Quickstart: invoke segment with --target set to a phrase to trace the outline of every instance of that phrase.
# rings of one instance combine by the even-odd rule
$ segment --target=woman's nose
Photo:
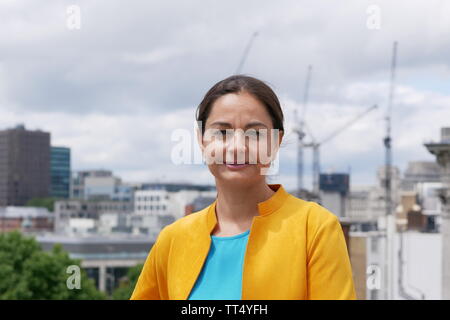
[[[232,137],[227,137],[226,148],[226,162],[232,162],[245,163],[246,159],[245,160],[246,150],[246,141],[245,136],[243,130],[234,130]]]

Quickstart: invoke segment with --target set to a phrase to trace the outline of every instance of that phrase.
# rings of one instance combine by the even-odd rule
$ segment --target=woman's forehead
[[[251,95],[247,93],[240,93],[238,94],[227,94],[219,98],[214,102],[207,120],[207,124],[210,124],[218,122],[226,122],[231,124],[238,122],[242,125],[251,122],[260,122],[268,126],[271,124],[271,119],[265,107],[261,102]]]

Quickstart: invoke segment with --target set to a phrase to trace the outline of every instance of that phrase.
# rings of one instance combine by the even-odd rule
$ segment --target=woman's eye
[[[217,136],[221,137],[225,137],[231,133],[224,129],[223,130],[217,129],[218,130],[214,130],[214,135]]]
[[[248,136],[253,137],[261,137],[265,135],[259,130],[251,130],[247,132]]]

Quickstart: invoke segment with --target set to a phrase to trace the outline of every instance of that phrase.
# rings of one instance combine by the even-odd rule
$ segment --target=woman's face
[[[273,126],[271,117],[262,103],[252,95],[247,92],[225,94],[217,99],[212,106],[209,116],[204,124],[205,132],[202,138],[199,134],[199,140],[203,155],[212,174],[218,179],[225,182],[252,184],[265,178],[264,171],[270,167],[270,162],[275,156],[282,138],[282,132],[277,136]]]

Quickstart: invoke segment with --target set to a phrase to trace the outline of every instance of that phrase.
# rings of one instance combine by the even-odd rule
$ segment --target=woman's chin
[[[225,166],[223,166],[219,171],[216,177],[223,181],[241,183],[247,182],[251,182],[258,179],[258,173],[255,169],[257,168],[245,168],[238,170],[236,170],[230,169]]]
[[[253,179],[251,177],[235,176],[222,176],[217,179],[219,181],[220,181],[225,184],[230,185],[234,185],[237,187],[243,187],[252,185],[255,183]]]

